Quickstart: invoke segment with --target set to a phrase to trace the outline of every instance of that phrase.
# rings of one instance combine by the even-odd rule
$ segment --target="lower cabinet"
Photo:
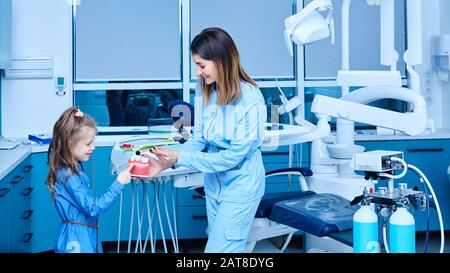
[[[31,184],[33,188],[31,195],[31,205],[33,212],[33,216],[31,222],[32,230],[34,235],[32,240],[31,249],[32,253],[50,251],[54,249],[55,242],[57,231],[61,221],[54,205],[53,199],[47,186],[46,181],[49,169],[47,156],[48,152],[41,152],[31,154],[31,163],[33,167],[31,174]]]
[[[9,180],[7,175],[4,179],[0,180],[0,216],[3,220],[1,225],[0,223],[0,253],[5,253],[9,252],[9,224],[4,224],[9,222],[9,215],[11,204],[10,191],[11,193],[11,186],[8,182]]]
[[[25,253],[31,251],[31,245],[33,238],[33,233],[31,227],[31,220],[33,216],[33,211],[31,207],[30,196],[32,191],[31,184],[31,173],[32,167],[30,164],[30,156],[23,161],[4,178],[0,182],[0,216],[6,221],[1,224],[0,231],[0,252],[7,253]]]
[[[204,205],[202,206],[182,206],[178,207],[177,211],[178,213],[177,217],[178,225],[178,238],[181,239],[206,238],[208,237],[206,231],[208,222],[207,221],[206,206]],[[181,190],[187,190],[186,188]]]

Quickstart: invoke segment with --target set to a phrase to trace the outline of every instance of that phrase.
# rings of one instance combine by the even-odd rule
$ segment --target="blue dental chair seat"
[[[281,201],[295,199],[302,198],[309,195],[315,194],[314,192],[310,191],[297,191],[293,192],[281,192],[265,194],[261,200],[261,201],[257,210],[255,217],[260,218],[270,218],[272,211],[272,210],[276,203],[280,202]]]
[[[308,191],[287,191],[289,192],[284,192],[268,193],[264,195],[257,210],[255,217],[260,218],[270,218],[273,206],[280,201],[293,199],[302,197],[306,195],[315,194],[314,192]],[[266,177],[271,176],[289,173],[295,173],[304,177],[308,177],[313,175],[312,171],[307,168],[284,168],[266,172]]]
[[[274,204],[271,210],[269,218],[271,220],[311,234],[320,237],[327,236],[331,234],[352,229],[353,215],[359,207],[349,205],[349,200],[336,195],[324,193],[325,194],[317,194],[308,190],[305,195],[290,199],[285,199]]]

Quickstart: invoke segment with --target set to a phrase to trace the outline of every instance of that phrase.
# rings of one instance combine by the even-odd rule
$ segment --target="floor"
[[[283,244],[285,237],[275,237],[275,238],[263,240],[257,243],[253,252],[256,253],[280,253],[280,249]],[[193,239],[191,240],[180,240],[179,245],[180,253],[202,253],[207,239]],[[293,237],[285,251],[285,253],[304,253],[303,242],[303,236],[299,235]],[[430,235],[430,239],[427,251],[427,253],[439,253],[440,245],[440,232],[432,232]],[[423,253],[424,248],[425,236],[425,232],[418,232],[416,235],[416,253]],[[104,252],[117,252],[117,242],[103,243]],[[444,253],[450,253],[450,231],[446,231],[445,236],[445,240]],[[120,248],[120,252],[124,253],[128,252],[128,242],[121,242]],[[162,241],[157,241],[156,252],[165,252],[165,250]],[[171,241],[167,241],[166,246],[169,252],[173,252],[172,243]],[[130,246],[131,253],[136,250],[134,242]],[[147,245],[147,252],[150,252],[150,247]]]

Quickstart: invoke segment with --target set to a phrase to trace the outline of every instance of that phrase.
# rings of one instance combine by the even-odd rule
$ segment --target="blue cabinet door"
[[[9,222],[10,204],[11,190],[11,186],[9,182],[10,176],[5,176],[0,182],[0,216],[2,220],[2,224],[0,224],[0,253],[5,253],[9,252]]]
[[[288,167],[289,157],[289,146],[281,146],[277,148],[262,148],[263,161],[265,165],[268,163],[285,163],[284,167]],[[298,159],[301,158],[301,166],[309,166],[310,145],[309,143],[305,143],[300,145],[293,145],[293,151],[294,151],[292,160],[293,166],[297,166]],[[296,152],[300,153],[297,156]],[[266,170],[267,172],[267,167]]]
[[[360,145],[365,147],[365,152],[376,150],[386,150],[387,145],[386,141],[356,141],[355,143],[356,145]]]
[[[31,209],[29,199],[29,195],[25,195],[30,187],[30,174],[31,168],[29,162],[30,162],[29,157],[22,162],[4,178],[0,182],[0,216],[3,221],[0,226],[0,252],[20,253],[29,252],[30,248],[31,238],[30,213]]]
[[[31,156],[31,164],[33,168],[31,172],[31,185],[32,189],[31,196],[31,206],[33,213],[31,220],[31,228],[33,235],[31,247],[31,251],[35,253],[36,252],[50,251],[54,249],[55,240],[56,238],[57,230],[61,221],[58,215],[55,207],[53,203],[53,199],[45,182],[47,178],[49,167],[47,163],[47,152],[43,152],[41,153],[33,153]]]
[[[9,252],[20,253],[30,252],[30,245],[32,237],[31,234],[31,227],[30,222],[32,214],[31,207],[29,200],[29,196],[25,195],[26,189],[30,187],[31,170],[30,159],[29,157],[16,167],[11,178],[9,183],[12,185],[11,198],[10,223],[10,230],[9,237],[10,241],[9,246]]]
[[[188,206],[184,207],[178,207],[178,227],[179,225],[178,235],[180,239],[206,238],[207,238],[206,227],[207,229],[207,221],[206,206]]]
[[[442,140],[419,140],[397,141],[388,141],[388,149],[393,150],[403,151],[405,159],[408,164],[412,164],[419,168],[428,178],[437,196],[441,209],[445,229],[450,229],[450,184],[448,180],[447,169],[450,164],[450,140],[446,139]],[[410,170],[405,177],[396,181],[396,186],[399,183],[407,183],[409,188],[416,186],[422,191],[422,187],[417,176]],[[426,213],[421,211],[413,211],[416,222],[416,230],[421,231],[426,230]],[[436,210],[432,209],[431,213],[430,230],[439,230],[439,224]]]
[[[84,170],[91,182],[93,187],[95,196],[98,196],[106,191],[108,187],[112,184],[116,177],[111,174],[110,161],[111,147],[97,147],[89,160],[83,164]],[[119,198],[112,207],[104,214],[99,217],[99,226],[100,224],[99,235],[101,241],[117,241],[119,206]],[[124,205],[127,199],[125,195],[126,190],[124,190]],[[128,208],[124,207],[122,211],[127,211]]]

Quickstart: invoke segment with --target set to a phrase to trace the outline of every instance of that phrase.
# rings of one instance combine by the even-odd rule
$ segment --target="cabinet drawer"
[[[203,196],[196,192],[196,191],[185,188],[179,188],[177,190],[177,194],[178,200],[177,202],[178,206],[205,206],[205,200]]]
[[[289,160],[289,146],[283,146],[273,151],[267,150],[263,151],[262,156],[263,154],[263,160],[264,164],[269,163],[287,163]],[[308,162],[309,160],[309,144],[303,144],[301,147],[301,151],[300,151],[302,159],[301,158],[302,162]],[[295,146],[294,144],[293,151],[294,151],[293,156],[293,162],[297,162],[297,157],[295,153],[296,151]]]
[[[180,239],[201,238],[207,238],[206,230],[208,222],[207,221],[206,206],[198,206],[196,207],[178,207],[177,218],[178,236]]]

